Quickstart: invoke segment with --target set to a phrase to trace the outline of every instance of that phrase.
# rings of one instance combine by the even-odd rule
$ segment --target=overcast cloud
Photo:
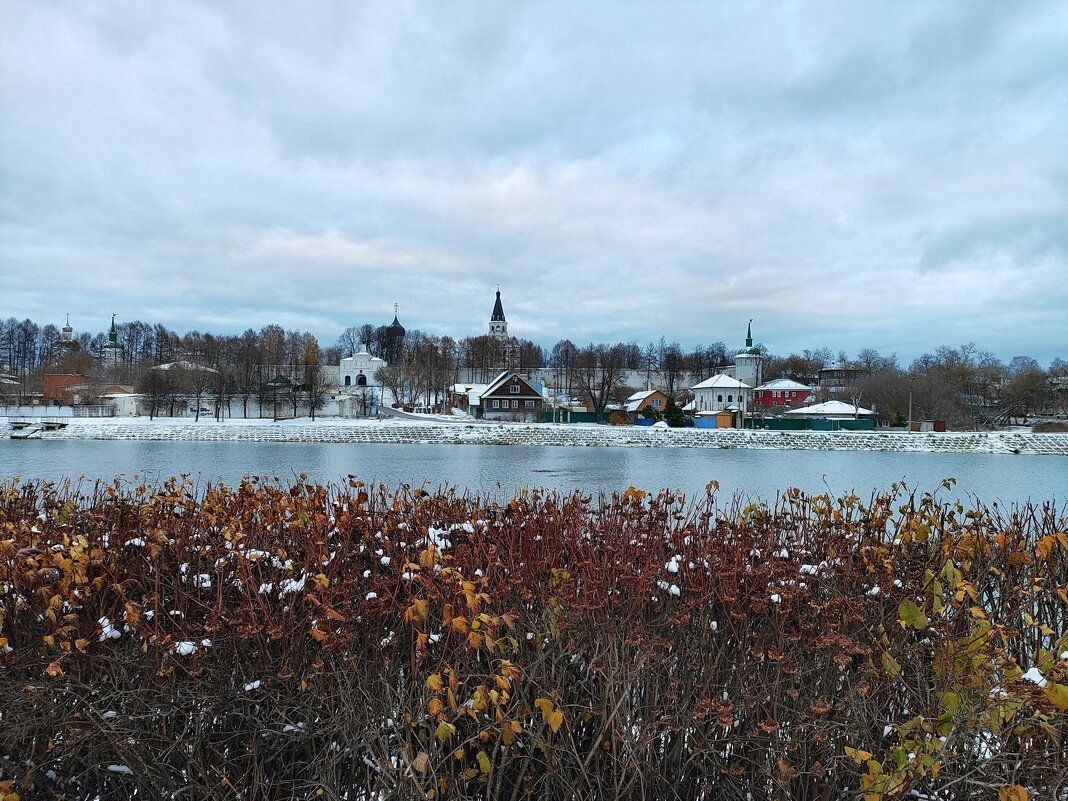
[[[484,333],[499,282],[511,333],[542,343],[660,339],[739,346],[749,316],[757,339],[781,355],[805,347],[896,352],[905,363],[925,350],[972,341],[1000,356],[1068,357],[1068,5],[1061,2],[961,3],[391,3],[0,3],[0,315],[60,324],[68,311],[76,330],[103,331],[112,313],[177,329],[233,333],[271,323],[313,332],[327,345],[348,325],[389,322],[396,301],[405,326],[458,337]]]

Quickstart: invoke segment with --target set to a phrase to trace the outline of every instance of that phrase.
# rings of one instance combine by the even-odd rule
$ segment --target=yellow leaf
[[[541,711],[543,719],[547,720],[554,708],[553,702],[547,698],[540,698],[534,701],[534,706]]]
[[[419,773],[424,773],[428,767],[429,757],[426,752],[420,752],[413,761],[412,764],[413,769]]]
[[[489,773],[491,769],[491,766],[489,758],[485,751],[479,751],[477,755],[477,760],[482,773]]]
[[[428,711],[430,715],[436,715],[440,713],[444,707],[444,705],[440,699],[434,698],[427,703]]]
[[[427,602],[422,599],[414,599],[412,605],[419,619],[426,620],[428,615]]]
[[[309,631],[310,636],[311,636],[318,641],[323,641],[326,636],[326,632],[324,632],[315,628],[311,628]]]
[[[440,691],[443,687],[443,683],[441,675],[436,673],[428,677],[426,684],[427,689],[432,692]]]
[[[555,733],[558,731],[562,724],[564,719],[563,713],[558,708],[548,717],[548,723],[551,729]]]
[[[46,669],[46,673],[50,676],[57,676],[63,673],[62,669],[60,665],[60,661],[61,660],[57,659],[50,664]]]
[[[846,746],[844,749],[846,755],[853,759],[854,762],[858,765],[862,764],[865,761],[871,759],[872,755],[871,753],[860,749],[856,749]]]
[[[1056,684],[1052,683],[1043,689],[1045,693],[1050,700],[1059,710],[1064,711],[1068,708],[1068,686],[1061,684]]]
[[[435,736],[442,742],[450,738],[455,731],[455,726],[444,721],[440,723],[435,732]]]
[[[89,639],[76,639],[75,644],[78,650],[83,652],[89,643]]]

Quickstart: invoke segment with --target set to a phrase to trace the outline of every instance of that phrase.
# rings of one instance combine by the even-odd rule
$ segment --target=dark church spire
[[[496,298],[495,303],[491,317],[491,321],[505,322],[506,320],[503,310],[501,299],[501,295],[499,287],[496,292]]]
[[[496,294],[496,298],[489,325],[489,335],[502,339],[507,337],[507,324],[501,300],[499,285]]]

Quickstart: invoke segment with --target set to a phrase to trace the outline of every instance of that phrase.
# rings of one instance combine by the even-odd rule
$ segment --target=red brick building
[[[78,402],[88,395],[90,381],[87,376],[75,374],[45,374],[43,378],[43,396],[46,402],[69,405]]]
[[[815,392],[814,388],[788,378],[778,378],[756,387],[753,391],[752,411],[764,412],[779,411],[799,408],[814,399]]]

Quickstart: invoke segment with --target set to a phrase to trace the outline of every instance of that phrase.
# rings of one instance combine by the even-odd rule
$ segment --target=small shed
[[[732,428],[734,415],[730,410],[721,410],[715,412],[707,411],[703,411],[695,413],[695,427],[707,429],[712,428]]]

